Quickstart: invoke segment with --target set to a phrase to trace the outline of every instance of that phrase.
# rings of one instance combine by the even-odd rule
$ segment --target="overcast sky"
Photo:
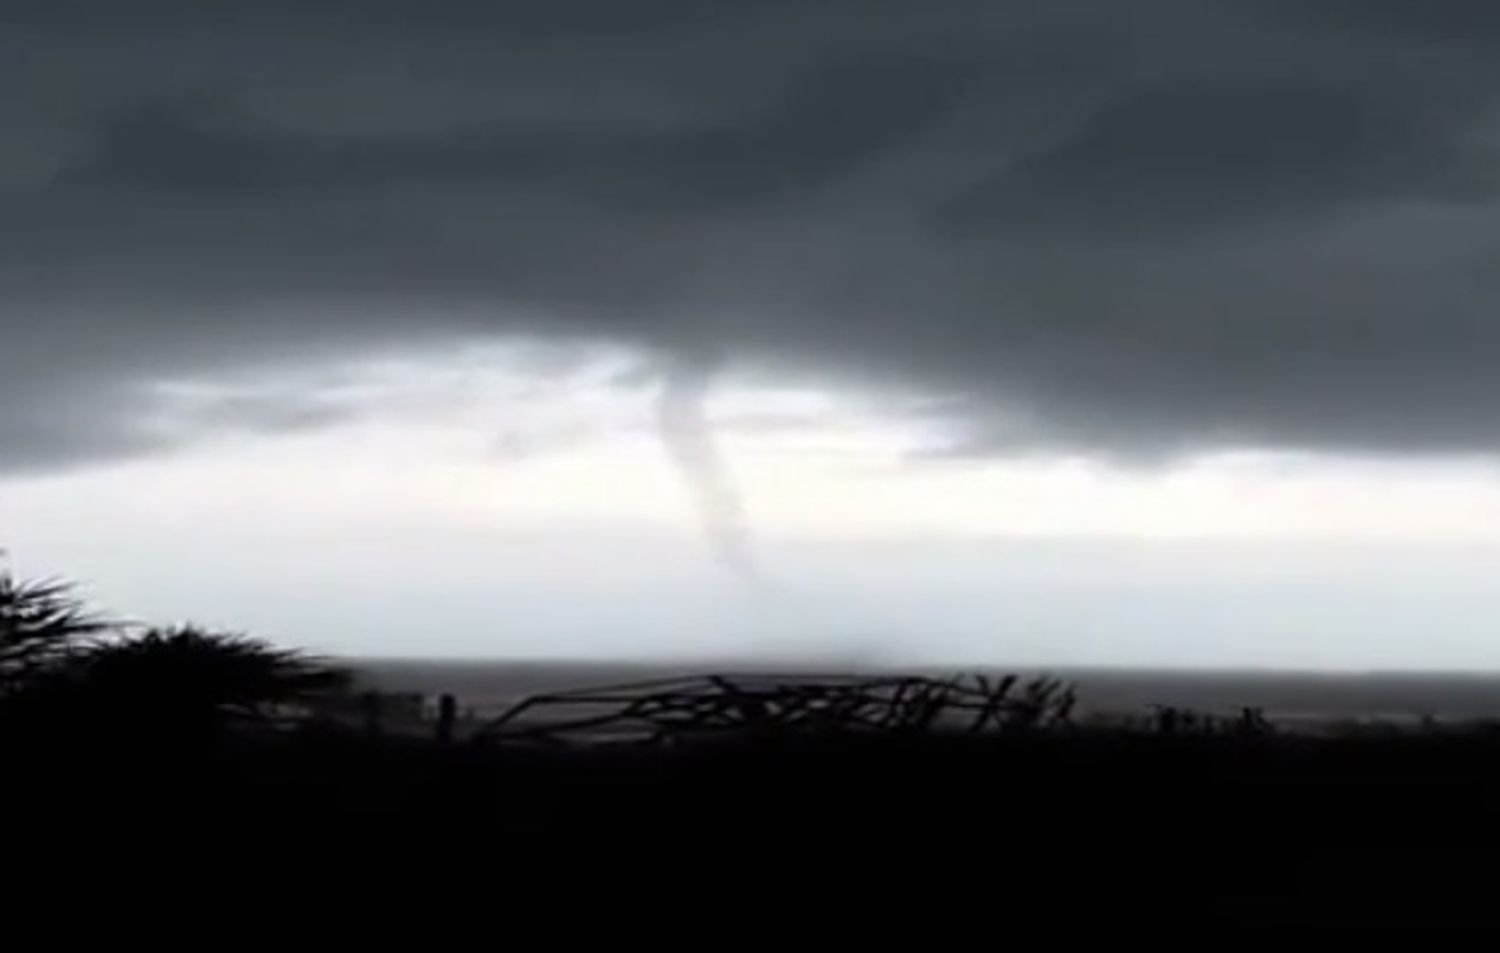
[[[841,653],[856,657],[1179,664],[1500,667],[1500,586],[1500,374],[1500,6],[1486,0],[476,0],[7,0],[0,21],[0,541],[20,571],[81,576],[99,597],[129,615],[204,619],[327,650],[389,654],[571,655]]]

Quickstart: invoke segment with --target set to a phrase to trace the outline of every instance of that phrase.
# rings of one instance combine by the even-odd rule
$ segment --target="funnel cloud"
[[[657,407],[660,432],[665,449],[679,470],[693,498],[706,537],[716,558],[726,569],[748,580],[759,578],[740,490],[717,444],[704,410],[716,360],[704,355],[675,356],[664,369]]]

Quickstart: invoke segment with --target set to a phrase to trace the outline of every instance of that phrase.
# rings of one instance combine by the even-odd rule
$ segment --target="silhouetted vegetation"
[[[18,581],[9,572],[0,572],[0,695],[17,690],[44,674],[80,648],[86,640],[110,630],[114,624],[105,618],[88,610],[69,584],[58,581],[28,582]]]
[[[307,716],[320,700],[346,689],[352,677],[345,671],[256,639],[188,626],[137,631],[89,610],[68,584],[60,582],[25,583],[0,575],[0,714],[13,732],[22,723],[32,736],[69,732],[95,735],[129,733],[142,740],[213,736],[234,722],[278,723]]]
[[[294,651],[275,648],[264,642],[237,635],[210,632],[189,626],[171,629],[154,629],[97,642],[75,650],[35,674],[20,695],[38,714],[52,708],[55,718],[83,716],[112,726],[167,735],[215,733],[234,722],[274,723],[306,716],[318,700],[348,687],[349,673],[311,660]]]
[[[1500,848],[1489,818],[1500,787],[1500,730],[1484,724],[1313,736],[1278,730],[1257,710],[1217,716],[1165,707],[1108,723],[1078,716],[1072,688],[1049,678],[812,678],[730,675],[539,695],[477,730],[461,728],[455,697],[432,706],[424,731],[408,732],[381,718],[381,700],[335,666],[249,638],[188,628],[134,630],[101,622],[60,585],[6,584],[6,694],[0,706],[9,848],[35,833],[54,854],[65,835],[96,851],[103,836],[142,838],[133,856],[186,844],[244,861],[264,854],[271,883],[288,877],[287,851],[315,844],[319,860],[348,874],[485,861],[484,887],[566,883],[576,897],[640,895],[646,903],[738,889],[744,897],[825,897],[831,889],[885,890],[901,904],[923,897],[960,908],[1109,917],[1144,914],[1151,919],[1418,919],[1484,910],[1492,873],[1469,867]],[[595,884],[601,864],[617,876]]]

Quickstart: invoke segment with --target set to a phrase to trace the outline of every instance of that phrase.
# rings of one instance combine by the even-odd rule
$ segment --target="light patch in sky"
[[[767,586],[751,587],[719,566],[656,430],[651,363],[623,351],[522,360],[515,353],[474,350],[455,357],[160,384],[161,426],[208,428],[209,437],[176,454],[63,475],[7,479],[0,494],[0,523],[20,571],[83,578],[103,602],[134,617],[240,626],[321,650],[365,654],[553,657],[778,656],[890,661],[1215,665],[1493,667],[1500,659],[1480,621],[1500,613],[1490,581],[1500,566],[1500,483],[1481,461],[1391,462],[1247,453],[1201,458],[1173,468],[1132,470],[1067,458],[934,459],[920,452],[941,425],[920,401],[816,390],[741,374],[721,375],[707,393],[706,415],[742,493]],[[326,418],[305,419],[303,406],[326,409]]]
[[[223,507],[267,521],[338,516],[352,521],[420,519],[487,528],[614,525],[688,533],[693,509],[662,445],[656,404],[659,382],[648,359],[628,351],[481,347],[428,358],[215,382],[163,381],[163,427],[217,428],[206,444],[171,459],[115,468],[108,483],[170,485],[174,508]],[[757,533],[789,538],[1079,536],[1446,541],[1500,540],[1500,480],[1494,462],[1479,457],[1422,460],[1338,457],[1251,451],[1205,455],[1162,467],[1126,467],[1075,456],[1022,455],[979,459],[928,457],[921,450],[942,435],[943,420],[917,397],[838,394],[726,372],[704,393],[705,413]]]

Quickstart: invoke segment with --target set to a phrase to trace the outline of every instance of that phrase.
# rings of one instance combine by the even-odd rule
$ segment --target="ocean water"
[[[1149,713],[1154,706],[1173,706],[1229,715],[1244,707],[1262,708],[1266,715],[1281,722],[1371,720],[1404,721],[1429,717],[1441,720],[1500,719],[1500,674],[1370,672],[1366,673],[1058,668],[1054,669],[907,669],[815,670],[787,666],[711,663],[573,663],[395,659],[350,659],[365,685],[380,691],[417,693],[431,697],[451,693],[472,717],[494,716],[530,695],[668,678],[736,672],[843,675],[949,675],[961,672],[1047,674],[1071,683],[1077,688],[1080,714],[1127,715]]]

